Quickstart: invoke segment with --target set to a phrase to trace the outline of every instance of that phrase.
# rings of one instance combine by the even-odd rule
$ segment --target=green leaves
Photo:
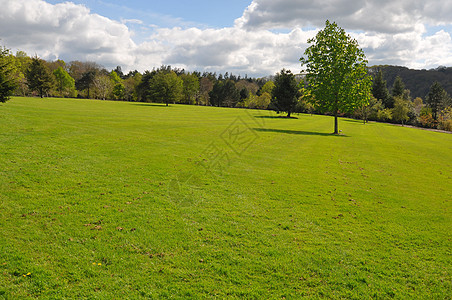
[[[167,104],[167,105],[171,102],[176,102],[182,97],[183,87],[183,81],[177,75],[174,71],[167,73],[161,72],[157,73],[151,80],[150,85],[150,92],[153,100],[157,102],[163,102]]]
[[[61,96],[63,96],[63,93],[67,93],[75,90],[75,80],[69,75],[67,71],[65,71],[60,65],[53,73],[55,77],[57,85],[57,89],[60,93]]]

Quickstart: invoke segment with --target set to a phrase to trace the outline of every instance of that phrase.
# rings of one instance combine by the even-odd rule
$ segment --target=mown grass
[[[298,119],[276,118],[272,112],[204,107],[60,99],[14,98],[0,107],[0,296],[7,299],[26,298],[58,299],[71,298],[125,299],[148,298],[245,298],[252,299],[345,298],[450,299],[452,292],[451,263],[452,135],[375,123],[364,125],[353,120],[340,119],[343,136],[331,136],[333,120],[325,116],[298,115]]]

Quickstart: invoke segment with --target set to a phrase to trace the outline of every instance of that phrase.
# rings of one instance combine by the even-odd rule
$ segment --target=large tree
[[[14,90],[16,86],[16,80],[14,76],[14,66],[12,58],[13,58],[9,50],[5,48],[0,48],[0,102],[6,102],[12,95]]]
[[[27,84],[30,90],[37,91],[41,98],[48,92],[51,90],[54,84],[54,78],[52,74],[45,61],[37,57],[33,57],[30,65],[26,73]]]
[[[160,71],[151,79],[150,84],[150,92],[152,100],[156,102],[166,103],[166,107],[171,102],[175,103],[179,101],[182,97],[183,87],[183,82],[181,78],[173,71],[167,73]]]
[[[430,107],[432,111],[432,115],[435,120],[437,120],[438,114],[441,110],[443,108],[443,104],[447,102],[449,97],[449,96],[439,82],[435,81],[430,88],[429,92],[426,98],[426,104]]]
[[[283,69],[278,73],[276,75],[274,81],[274,86],[271,90],[271,107],[278,112],[286,112],[288,117],[290,117],[291,113],[294,112],[297,103],[298,87],[295,77],[290,70]]]
[[[302,65],[306,66],[306,71],[307,89],[312,96],[309,101],[321,112],[331,112],[334,116],[334,134],[338,134],[338,116],[340,112],[352,112],[357,108],[367,103],[371,97],[372,79],[367,73],[367,61],[364,52],[360,49],[357,41],[353,39],[341,28],[337,24],[326,21],[326,25],[324,29],[318,32],[316,36],[308,41],[312,45],[306,49],[304,56],[300,60]]]

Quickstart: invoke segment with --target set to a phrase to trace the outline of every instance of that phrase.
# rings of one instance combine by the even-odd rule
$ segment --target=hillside
[[[448,299],[452,293],[451,223],[452,175],[452,135],[378,123],[363,124],[359,121],[341,118],[338,125],[344,135],[332,135],[333,121],[332,117],[300,114],[297,118],[280,118],[275,112],[198,106],[47,98],[14,98],[0,107],[0,175],[0,298],[11,299],[308,299]]]
[[[400,76],[405,84],[407,89],[410,89],[412,98],[419,97],[425,99],[432,84],[437,80],[449,94],[452,95],[452,67],[440,67],[436,69],[428,70],[417,70],[399,66],[374,66],[370,68],[372,74],[374,74],[380,70],[382,70],[385,79],[387,82],[388,88],[390,91],[397,76]]]

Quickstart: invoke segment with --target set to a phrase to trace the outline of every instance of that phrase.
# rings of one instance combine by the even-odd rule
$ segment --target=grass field
[[[221,298],[274,299],[324,298],[385,299],[452,299],[452,135],[376,123],[364,124],[343,118],[338,122],[344,136],[332,136],[333,118],[325,116],[298,115],[298,119],[279,118],[273,112],[205,107],[61,99],[15,98],[0,107],[0,298],[101,299],[173,298],[178,299]]]

